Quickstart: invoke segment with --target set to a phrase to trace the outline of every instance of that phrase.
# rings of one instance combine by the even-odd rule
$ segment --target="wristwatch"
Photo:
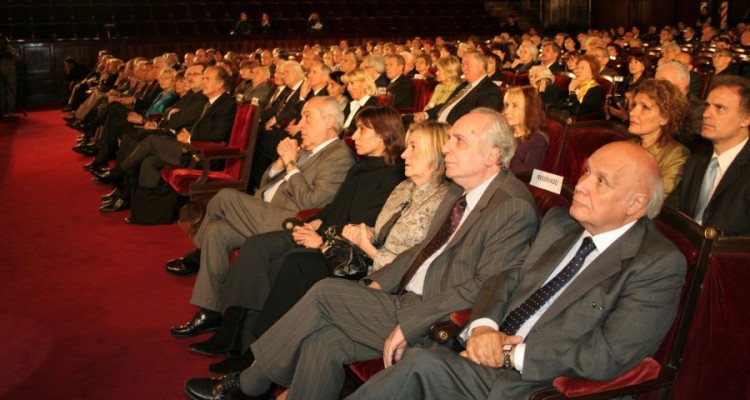
[[[285,164],[285,167],[288,168],[292,167],[296,167],[298,166],[296,161],[295,160],[291,160]]]
[[[513,347],[512,345],[504,345],[503,348],[503,369],[511,370],[514,369],[512,363],[511,358],[511,354]]]

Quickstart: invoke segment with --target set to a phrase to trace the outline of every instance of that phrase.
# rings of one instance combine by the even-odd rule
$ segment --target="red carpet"
[[[81,168],[87,160],[70,150],[77,132],[64,126],[61,111],[40,111],[8,121],[0,121],[0,251],[0,327],[4,336],[0,351],[0,399],[183,399],[182,386],[188,377],[208,375],[207,365],[215,359],[189,353],[188,344],[196,340],[179,340],[169,334],[168,326],[187,321],[196,310],[188,302],[194,279],[173,277],[164,272],[165,260],[179,256],[192,248],[192,244],[175,225],[150,227],[128,225],[122,221],[128,212],[102,215],[97,211],[101,195],[109,191],[108,187],[96,186],[90,182],[90,174]]]

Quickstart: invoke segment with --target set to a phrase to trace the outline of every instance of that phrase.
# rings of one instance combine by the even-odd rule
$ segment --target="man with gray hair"
[[[705,103],[695,95],[689,92],[689,88],[691,80],[690,73],[684,65],[676,61],[672,61],[661,65],[657,69],[655,78],[659,80],[665,80],[671,83],[683,94],[688,97],[690,105],[689,133],[693,135],[700,135],[702,126],[702,115],[705,108]]]
[[[322,207],[331,201],[354,161],[350,148],[338,138],[343,122],[343,115],[336,99],[329,97],[314,97],[305,104],[300,125],[302,140],[301,146],[293,138],[286,138],[277,145],[278,157],[264,174],[260,188],[253,197],[235,189],[223,189],[209,202],[201,225],[193,239],[197,249],[184,257],[167,263],[167,271],[179,275],[187,275],[199,271],[190,302],[201,308],[189,322],[172,328],[170,333],[179,337],[190,337],[217,328],[221,323],[221,307],[218,292],[229,270],[229,257],[232,249],[240,247],[250,235],[279,230],[284,220],[292,217],[300,210]]]
[[[375,82],[376,87],[386,89],[390,82],[385,73],[385,57],[375,54],[370,54],[365,58],[364,65],[366,71],[370,74]]]
[[[360,283],[339,279],[325,279],[314,286],[290,311],[251,346],[257,362],[239,375],[228,375],[219,379],[191,379],[184,389],[193,399],[219,399],[240,388],[246,395],[257,396],[265,392],[273,382],[290,388],[290,398],[338,399],[345,377],[344,365],[357,361],[383,357],[387,367],[399,360],[407,347],[419,345],[426,339],[429,328],[434,322],[447,319],[452,312],[467,308],[474,302],[488,277],[516,269],[521,262],[529,241],[535,235],[539,219],[534,202],[526,188],[507,168],[515,150],[515,141],[511,128],[499,112],[488,109],[477,109],[460,118],[450,130],[449,139],[444,147],[446,175],[453,183],[438,209],[424,241],[399,255],[388,267],[377,271]]]
[[[651,220],[659,211],[663,198],[662,179],[657,161],[642,146],[622,141],[603,146],[588,159],[584,173],[576,186],[571,209],[554,208],[545,215],[541,228],[523,263],[494,277],[488,281],[473,308],[471,324],[461,333],[467,349],[459,354],[445,347],[410,349],[399,363],[372,377],[348,399],[440,399],[473,398],[513,399],[528,398],[535,391],[552,387],[553,378],[564,375],[593,380],[608,380],[624,372],[657,350],[676,314],[685,275],[685,259],[676,246],[664,237]]]

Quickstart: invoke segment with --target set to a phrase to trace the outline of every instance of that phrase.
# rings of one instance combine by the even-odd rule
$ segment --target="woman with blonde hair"
[[[461,65],[457,57],[453,56],[446,56],[437,60],[436,65],[436,76],[439,83],[436,87],[430,100],[423,110],[427,110],[444,103],[450,96],[460,83]]]
[[[549,140],[545,133],[546,125],[546,119],[541,98],[537,90],[531,86],[511,87],[505,95],[503,113],[508,123],[513,129],[517,144],[516,151],[510,163],[509,168],[514,173],[530,172],[534,169],[540,169],[545,157]]]
[[[347,137],[352,135],[356,129],[354,122],[357,112],[365,106],[374,106],[379,105],[375,96],[377,93],[377,88],[375,82],[370,74],[366,71],[360,68],[356,68],[341,77],[341,81],[345,84],[347,92],[351,99],[344,109],[344,115],[345,121],[343,127],[343,136]]]

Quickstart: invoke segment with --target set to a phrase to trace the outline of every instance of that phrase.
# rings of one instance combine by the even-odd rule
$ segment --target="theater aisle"
[[[100,197],[110,189],[92,184],[89,173],[81,169],[86,160],[70,149],[77,133],[63,124],[61,111],[35,111],[9,121],[0,121],[0,317],[1,342],[0,349],[0,399],[183,399],[182,384],[191,376],[204,376],[212,359],[190,353],[187,346],[193,341],[173,338],[169,333],[170,325],[186,321],[195,311],[188,301],[194,278],[177,278],[164,273],[164,262],[191,250],[192,244],[175,225],[150,227],[129,225],[123,222],[128,212],[103,215],[98,212]]]

